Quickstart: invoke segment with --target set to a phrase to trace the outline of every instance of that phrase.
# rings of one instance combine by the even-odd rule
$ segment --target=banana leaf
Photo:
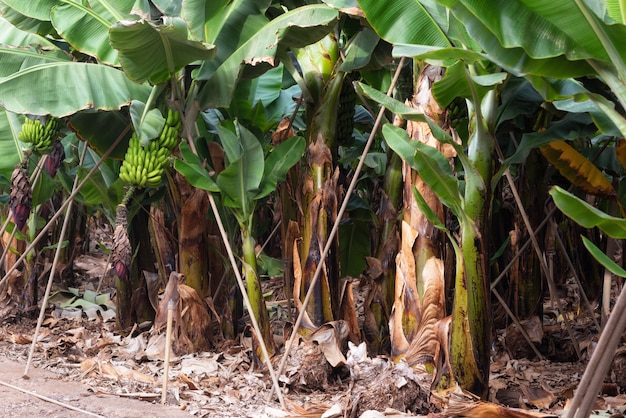
[[[231,37],[239,42],[227,57],[222,57],[219,52],[215,61],[205,61],[197,73],[196,78],[205,82],[197,98],[201,108],[205,109],[211,107],[226,107],[230,105],[237,80],[244,75],[248,77],[257,76],[277,65],[276,55],[290,47],[301,47],[317,41],[329,33],[331,27],[335,24],[338,12],[324,5],[308,5],[290,11],[263,25],[258,19],[250,19],[244,27],[238,26],[224,26],[218,37]],[[246,37],[241,36],[242,31],[250,35]]]
[[[621,239],[626,239],[626,219],[613,217],[592,206],[558,186],[554,186],[549,192],[558,208],[566,215],[580,225],[586,228],[598,227],[602,231],[612,238]]]
[[[626,278],[626,271],[603,252],[591,241],[586,237],[581,235],[582,240],[584,245],[596,260],[611,272],[616,275],[620,277]]]
[[[207,60],[215,56],[214,45],[207,45],[197,41],[188,40],[187,24],[181,18],[165,18],[163,24],[158,25],[146,21],[120,22],[113,25],[110,30],[110,42],[112,47],[119,50],[122,67],[129,78],[139,83],[149,80],[153,85],[168,81],[173,74],[192,62],[199,60]]]
[[[446,33],[447,27],[446,9],[432,1],[398,0],[391,1],[369,0],[358,0],[359,5],[363,11],[368,21],[380,37],[391,43],[398,43],[446,47],[451,45]]]
[[[151,90],[150,86],[137,84],[128,79],[124,73],[114,68],[102,65],[73,62],[53,62],[34,66],[0,80],[0,106],[15,113],[26,113],[36,115],[43,115],[50,114],[57,117],[63,117],[85,109],[110,110],[118,109],[130,103],[133,98],[144,102],[148,99]],[[106,88],[90,88],[94,86],[106,86]]]

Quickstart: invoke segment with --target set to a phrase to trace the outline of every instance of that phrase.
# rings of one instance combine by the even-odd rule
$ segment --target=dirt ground
[[[68,418],[92,416],[137,418],[144,417],[190,417],[189,412],[183,411],[177,406],[160,404],[160,398],[153,401],[143,401],[127,397],[105,394],[90,386],[63,376],[51,371],[33,367],[29,368],[28,379],[23,379],[26,364],[0,357],[0,417],[29,417]],[[50,400],[39,399],[36,395],[45,397]],[[55,404],[51,401],[55,401],[64,405]]]
[[[20,314],[4,316],[0,323],[0,417],[216,417],[240,418],[291,417],[316,417],[335,418],[345,416],[364,417],[451,416],[432,410],[428,395],[430,382],[422,382],[408,369],[392,365],[387,357],[355,357],[356,351],[343,352],[348,361],[342,370],[333,370],[312,344],[293,351],[284,373],[280,377],[285,404],[284,409],[270,393],[272,381],[252,360],[250,341],[230,341],[208,351],[174,356],[169,371],[170,383],[166,405],[161,404],[161,385],[164,372],[163,352],[164,340],[147,329],[139,329],[125,336],[118,335],[113,319],[103,318],[108,301],[99,301],[95,312],[84,308],[72,318],[72,308],[51,308],[63,301],[57,297],[48,309],[38,338],[27,380],[23,376],[37,319]],[[489,407],[512,407],[549,416],[561,415],[582,376],[594,337],[590,324],[581,315],[573,321],[582,351],[582,361],[577,361],[567,346],[568,339],[557,317],[539,322],[541,349],[546,358],[538,361],[522,349],[526,344],[511,330],[499,330],[495,341],[491,367]],[[625,367],[613,367],[607,379],[606,392],[598,397],[596,417],[607,417],[626,412]],[[81,287],[81,296],[86,299],[87,290],[97,288],[102,272],[102,260],[83,261],[84,278]],[[460,402],[465,416],[475,416],[468,409],[475,406],[473,401],[465,397]],[[626,348],[621,348],[622,356],[626,361]]]

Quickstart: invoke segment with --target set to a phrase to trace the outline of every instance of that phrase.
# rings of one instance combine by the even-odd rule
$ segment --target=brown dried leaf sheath
[[[20,230],[24,227],[32,209],[32,190],[27,169],[22,166],[17,166],[13,172],[11,178],[10,206],[16,226]]]
[[[127,229],[127,209],[125,205],[118,205],[117,209],[113,243],[113,250],[111,262],[117,276],[122,280],[127,280],[130,268],[132,249],[129,239]]]

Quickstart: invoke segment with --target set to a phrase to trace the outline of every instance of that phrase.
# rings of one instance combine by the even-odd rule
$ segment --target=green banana
[[[168,109],[164,126],[158,137],[150,141],[147,147],[142,147],[135,132],[132,134],[124,159],[120,168],[119,177],[122,181],[140,188],[147,187],[158,187],[161,183],[163,173],[164,169],[168,162],[168,158],[172,151],[178,143],[178,135],[181,125],[180,113],[172,109]],[[32,126],[36,129],[36,125]]]
[[[49,117],[44,127],[40,119],[34,119],[26,118],[23,123],[21,132],[18,134],[18,138],[23,142],[32,144],[31,145],[32,150],[41,153],[46,153],[50,151],[54,142],[56,141],[60,128],[60,123],[58,118],[53,117]]]

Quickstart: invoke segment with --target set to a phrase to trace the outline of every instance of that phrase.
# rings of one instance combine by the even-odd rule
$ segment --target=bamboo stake
[[[277,375],[274,371],[273,366],[257,321],[253,313],[252,306],[247,294],[246,288],[235,260],[233,252],[220,215],[214,199],[212,193],[207,191],[211,207],[214,213],[224,243],[244,301],[246,307],[249,313],[250,319],[260,344],[264,359],[273,383],[273,387],[276,391],[277,396],[282,408],[286,410],[286,406],[278,380]]]
[[[525,329],[520,322],[507,305],[505,301],[497,290],[494,288],[490,290],[496,297],[503,308],[509,316],[513,321],[524,338],[530,346],[540,361],[545,359],[542,355],[538,350]]]
[[[170,300],[168,303],[167,324],[166,327],[166,341],[165,352],[164,369],[162,391],[161,404],[165,404],[167,395],[169,376],[169,369],[171,349],[172,333],[172,328],[173,316],[174,310],[176,306],[174,301]]]
[[[616,349],[622,336],[622,332],[626,327],[626,292],[623,288],[619,297],[600,336],[598,343],[587,366],[570,405],[566,418],[583,418],[588,417],[590,413],[602,384],[611,364]]]
[[[24,373],[23,378],[29,378],[28,373],[32,360],[39,332],[44,318],[48,300],[50,293],[57,265],[61,254],[62,244],[64,240],[70,220],[73,206],[73,200],[72,198],[66,209],[65,217],[59,237],[58,244],[50,271],[48,281],[43,299],[41,305],[40,312],[31,345]],[[83,164],[88,147],[85,145],[79,164]],[[79,177],[75,176],[73,187],[74,191],[78,184]]]

